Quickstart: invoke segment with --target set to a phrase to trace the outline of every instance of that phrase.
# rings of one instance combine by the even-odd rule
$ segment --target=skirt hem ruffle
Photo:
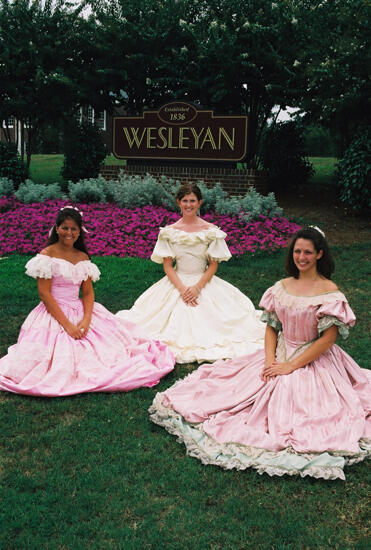
[[[260,474],[266,473],[271,476],[298,475],[303,478],[308,476],[320,479],[331,480],[339,479],[346,480],[343,469],[345,465],[352,465],[371,457],[371,440],[365,439],[360,440],[360,452],[356,454],[344,451],[341,457],[338,452],[310,453],[298,453],[291,447],[278,451],[270,451],[266,449],[230,442],[221,444],[204,432],[202,423],[196,424],[189,423],[178,413],[170,407],[166,407],[162,402],[162,394],[157,394],[149,410],[151,421],[167,430],[171,434],[176,436],[179,443],[186,444],[187,454],[200,460],[203,464],[219,466],[227,470],[235,469],[242,470],[253,468]]]

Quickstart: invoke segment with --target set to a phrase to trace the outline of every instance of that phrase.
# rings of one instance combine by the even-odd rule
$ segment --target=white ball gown
[[[119,319],[98,302],[94,303],[90,327],[86,335],[80,339],[74,340],[47,310],[42,301],[30,313],[22,325],[17,343],[8,349],[8,354],[0,359],[0,390],[29,395],[54,397],[89,392],[108,392],[127,391],[144,386],[151,387],[174,368],[174,357],[170,350],[162,343],[147,339],[133,324]],[[79,296],[80,284],[89,277],[95,282],[100,276],[99,269],[89,260],[83,260],[74,265],[66,260],[39,254],[26,264],[27,274],[35,278],[52,279],[51,291],[61,310],[72,323],[77,324],[82,320],[84,312],[83,304]]]
[[[256,311],[251,300],[231,284],[214,275],[202,290],[198,298],[198,307],[186,306],[178,291],[166,276],[146,290],[136,301],[130,310],[122,310],[117,313],[118,317],[137,323],[149,337],[163,342],[172,350],[178,363],[213,361],[223,358],[232,358],[256,351],[264,346],[264,336],[265,326],[260,320],[260,313]],[[206,269],[209,257],[219,262],[229,260],[231,255],[225,241],[226,233],[215,226],[199,231],[190,233],[170,226],[161,228],[151,259],[157,263],[163,263],[163,258],[170,257],[175,260],[177,274],[186,286],[195,285]]]

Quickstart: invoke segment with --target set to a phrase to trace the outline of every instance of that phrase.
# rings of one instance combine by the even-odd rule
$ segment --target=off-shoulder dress
[[[183,301],[178,291],[166,276],[146,290],[136,301],[131,309],[119,311],[117,315],[121,318],[129,320],[139,325],[149,337],[157,339],[167,344],[174,353],[178,363],[213,361],[223,358],[230,358],[253,352],[263,347],[265,326],[250,299],[231,284],[214,275],[202,290],[198,298],[199,305],[195,307],[187,306]],[[163,264],[163,258],[170,257],[174,259],[178,276],[186,286],[195,285],[206,269],[210,258],[219,262],[230,260],[231,254],[225,242],[226,233],[215,226],[199,231],[190,233],[170,226],[160,229],[158,239],[151,257],[152,261]]]
[[[362,368],[335,343],[314,361],[286,375],[280,375],[266,382],[260,378],[265,359],[264,350],[232,360],[218,361],[212,365],[205,364],[164,392],[157,394],[150,409],[151,420],[162,426],[186,445],[188,454],[199,458],[203,463],[238,469],[254,468],[260,473],[266,472],[270,475],[294,474],[329,479],[344,478],[343,468],[371,456],[371,371]],[[355,323],[355,317],[344,295],[337,291],[315,296],[301,297],[288,294],[283,282],[279,281],[265,292],[260,303],[264,310],[263,319],[279,332],[276,354],[278,360],[283,361],[304,350],[331,325],[337,325],[340,336],[347,337],[349,328]]]
[[[41,301],[30,313],[22,325],[17,343],[8,349],[8,354],[0,359],[0,390],[23,394],[55,397],[87,392],[105,392],[128,391],[141,386],[153,386],[174,367],[174,358],[172,352],[161,342],[146,339],[134,324],[119,319],[99,303],[94,303],[90,327],[85,337],[77,340],[73,339],[47,310]],[[63,312],[70,321],[75,324],[82,320],[84,312],[82,300],[78,297],[81,283],[90,277],[93,281],[99,280],[99,268],[89,260],[84,260],[74,264],[62,259],[39,254],[26,264],[26,272],[30,277],[52,279],[51,292]]]

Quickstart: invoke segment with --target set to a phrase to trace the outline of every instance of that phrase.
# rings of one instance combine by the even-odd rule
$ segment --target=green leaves
[[[360,212],[371,212],[371,188],[370,184],[371,168],[370,158],[371,154],[371,127],[367,126],[361,128],[346,151],[343,158],[338,162],[338,186],[340,190],[340,199],[354,210]]]

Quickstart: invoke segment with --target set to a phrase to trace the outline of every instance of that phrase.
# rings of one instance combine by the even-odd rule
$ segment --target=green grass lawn
[[[36,183],[46,184],[58,182],[62,182],[63,179],[60,173],[63,165],[64,158],[62,154],[53,154],[43,155],[39,154],[37,155],[32,155],[30,169],[30,179]],[[114,155],[108,155],[105,160],[105,165],[126,165],[126,160],[117,159]]]
[[[347,482],[262,476],[253,471],[226,471],[213,466],[203,466],[198,460],[186,456],[183,446],[165,431],[149,422],[147,410],[156,392],[162,391],[189,372],[189,367],[179,366],[156,387],[136,390],[126,394],[88,394],[65,398],[34,398],[4,393],[0,394],[0,475],[1,507],[0,548],[6,550],[245,550],[329,550],[368,549],[367,530],[369,495],[369,464],[362,463],[346,469]],[[368,338],[370,326],[369,313],[368,245],[360,244],[349,247],[342,246],[334,249],[337,268],[334,279],[346,294],[358,320],[348,340],[341,344],[362,367],[371,368]],[[95,286],[97,300],[113,311],[130,307],[137,296],[162,276],[161,267],[149,261],[130,258],[100,257],[94,259],[103,273],[101,279]],[[24,317],[38,302],[35,281],[23,275],[27,257],[14,255],[0,261],[0,332],[1,337],[0,356],[15,340]],[[222,265],[218,274],[241,289],[257,304],[264,290],[282,275],[283,252],[236,259]]]
[[[311,179],[310,178],[310,183],[317,185],[327,186],[331,186],[333,183],[333,178],[336,166],[338,160],[334,157],[310,157],[309,159],[313,166],[315,172]]]
[[[63,181],[60,171],[63,164],[63,155],[59,154],[48,155],[32,155],[30,174],[30,178],[36,183],[43,183],[43,184]],[[310,160],[315,170],[315,173],[311,181],[316,184],[327,185],[331,184],[333,174],[337,160],[333,157],[311,157]],[[123,165],[127,164],[125,160],[118,159],[111,154],[105,158],[105,165]]]

